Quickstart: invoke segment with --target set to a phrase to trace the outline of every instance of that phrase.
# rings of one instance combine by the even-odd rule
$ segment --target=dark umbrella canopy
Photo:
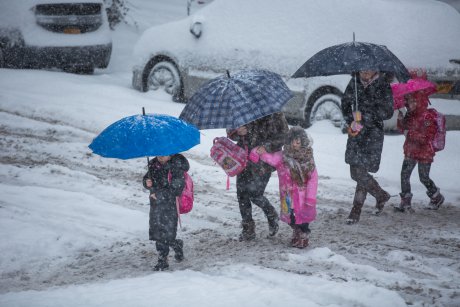
[[[168,115],[156,114],[148,114],[146,115],[136,115],[123,118],[109,126],[98,135],[88,147],[95,153],[104,157],[111,158],[126,159],[153,156],[166,156],[185,151],[200,143],[200,134],[197,128],[177,118]]]
[[[301,66],[292,76],[294,78],[337,75],[338,74],[349,74],[360,71],[368,70],[392,73],[401,82],[405,82],[410,79],[410,75],[407,69],[404,65],[386,46],[362,42],[350,42],[342,44],[331,46],[320,51],[314,55]]]
[[[263,70],[243,70],[230,76],[230,74],[224,75],[211,80],[198,89],[196,93],[191,97],[179,117],[201,129],[227,128],[232,129],[237,128],[262,117],[281,111],[282,107],[293,97],[292,93],[279,75],[275,73]]]

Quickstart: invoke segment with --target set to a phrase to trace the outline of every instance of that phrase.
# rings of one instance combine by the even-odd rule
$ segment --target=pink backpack
[[[433,140],[432,141],[432,145],[435,152],[443,150],[445,146],[446,130],[446,122],[445,117],[443,114],[432,108],[431,108],[426,111],[434,115],[436,123],[437,129],[437,131]]]
[[[245,168],[247,164],[248,154],[247,150],[240,147],[233,142],[229,139],[225,137],[218,137],[213,140],[213,145],[210,152],[210,155],[213,160],[222,167],[222,169],[226,172],[228,176],[232,177],[241,173]]]
[[[192,179],[188,173],[184,171],[185,186],[180,196],[178,197],[177,198],[178,210],[180,214],[185,214],[191,211],[193,207],[194,195],[194,185]],[[171,174],[169,171],[168,176],[168,180],[171,181]]]

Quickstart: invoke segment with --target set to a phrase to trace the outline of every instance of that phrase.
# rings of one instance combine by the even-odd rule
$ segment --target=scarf
[[[372,83],[380,77],[380,75],[378,72],[374,74],[369,80],[365,81],[361,79],[360,80],[364,87],[365,88],[366,88]]]
[[[294,150],[291,146],[286,144],[283,150],[283,160],[286,166],[289,168],[292,180],[294,182],[299,186],[303,186],[308,176],[315,168],[315,164],[313,154],[313,149],[310,147],[302,147],[298,150]]]

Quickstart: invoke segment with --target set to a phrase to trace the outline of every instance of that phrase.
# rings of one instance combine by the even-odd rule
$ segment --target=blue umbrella
[[[135,115],[123,118],[109,126],[97,136],[89,146],[95,153],[104,157],[111,158],[127,159],[152,156],[166,156],[185,151],[200,143],[200,134],[197,128],[177,118],[168,115],[154,114],[148,114],[146,115]]]
[[[189,99],[180,116],[180,118],[195,125],[200,129],[228,128],[233,129],[242,126],[259,118],[281,111],[282,108],[293,96],[290,90],[279,75],[270,71],[260,70],[243,70],[231,76],[227,70],[227,75],[221,76],[211,80],[198,89],[193,96]]]

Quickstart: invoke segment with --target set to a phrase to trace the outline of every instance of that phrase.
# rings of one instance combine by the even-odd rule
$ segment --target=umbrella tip
[[[355,32],[353,32],[353,43],[355,43]]]
[[[227,77],[230,78],[230,74],[229,70],[226,70]]]
[[[142,107],[142,115],[146,116],[145,115],[145,109],[146,108]]]

